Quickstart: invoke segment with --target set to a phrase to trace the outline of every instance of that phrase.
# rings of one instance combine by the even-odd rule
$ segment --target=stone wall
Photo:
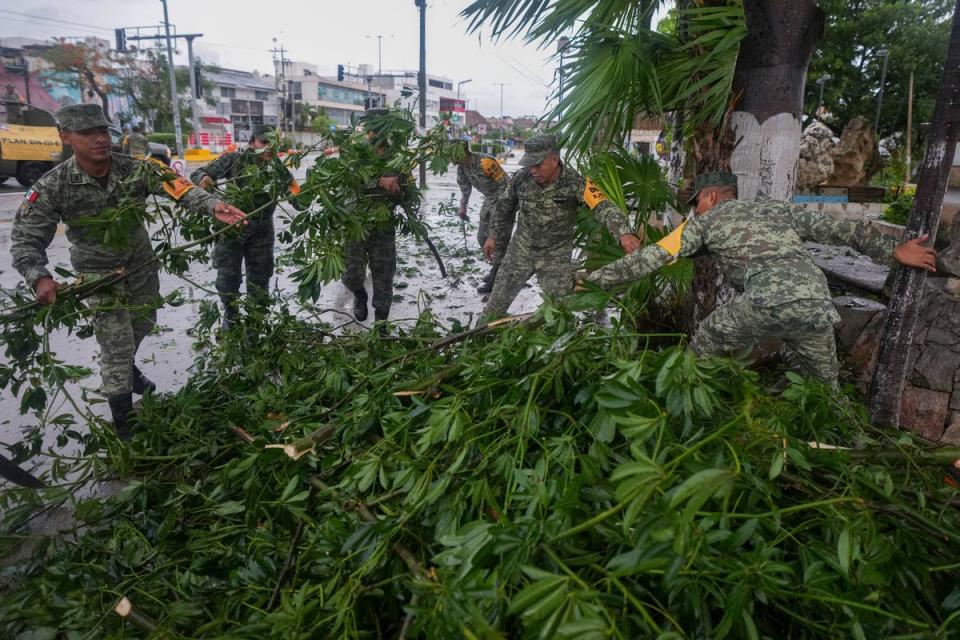
[[[919,317],[907,365],[908,373],[901,404],[900,426],[915,432],[930,440],[960,445],[960,294],[959,280],[942,278],[928,278],[921,304]],[[874,369],[877,347],[887,307],[874,301],[845,296],[834,300],[843,320],[838,328],[838,341],[842,355],[855,373],[858,388],[866,394]]]

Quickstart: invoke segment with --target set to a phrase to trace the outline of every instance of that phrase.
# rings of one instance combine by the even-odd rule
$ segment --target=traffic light
[[[115,28],[116,51],[127,51],[126,43],[125,28]]]
[[[195,98],[199,99],[203,97],[203,87],[201,69],[201,65],[197,64],[194,68],[195,83],[196,89],[196,93]]]
[[[339,81],[343,81],[344,79],[344,65],[340,64],[338,64],[337,69],[337,80]]]

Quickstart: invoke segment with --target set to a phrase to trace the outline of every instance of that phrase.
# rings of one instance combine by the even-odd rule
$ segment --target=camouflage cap
[[[551,134],[543,134],[531,138],[524,143],[524,154],[519,163],[522,167],[527,167],[539,164],[552,152],[559,152],[559,145],[556,136]]]
[[[63,107],[57,111],[56,116],[62,130],[67,131],[77,131],[110,126],[100,104],[76,104]]]
[[[720,171],[702,173],[696,177],[694,185],[693,195],[688,199],[687,204],[691,205],[695,204],[700,191],[704,188],[709,187],[731,187],[736,189],[738,185],[736,176],[730,172]]]

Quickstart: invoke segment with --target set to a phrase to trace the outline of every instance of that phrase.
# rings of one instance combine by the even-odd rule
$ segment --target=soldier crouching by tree
[[[772,337],[784,341],[786,360],[804,373],[836,388],[838,369],[833,326],[840,318],[833,305],[825,276],[812,260],[803,240],[848,245],[883,264],[895,260],[904,265],[935,271],[936,251],[923,245],[927,237],[916,238],[898,245],[865,223],[834,219],[824,214],[782,202],[770,200],[737,201],[737,177],[724,171],[698,175],[690,204],[696,204],[696,218],[687,221],[657,243],[607,265],[585,277],[583,281],[607,288],[636,280],[683,256],[714,255],[726,279],[739,293],[703,320],[692,339],[689,347],[700,356],[736,353]]]
[[[66,106],[57,112],[62,141],[73,149],[73,156],[42,176],[26,194],[15,216],[11,236],[12,264],[32,287],[40,304],[54,304],[60,286],[47,268],[47,250],[61,221],[65,224],[73,268],[81,278],[97,278],[123,272],[130,275],[87,301],[96,312],[92,323],[101,351],[102,392],[107,396],[116,433],[125,440],[131,436],[130,415],[133,410],[132,393],[142,394],[156,388],[134,364],[139,345],[155,324],[159,290],[158,265],[141,215],[127,216],[110,224],[112,234],[121,233],[121,246],[108,245],[102,228],[89,223],[128,198],[145,205],[146,197],[166,194],[191,211],[214,215],[221,223],[232,224],[242,221],[244,213],[195,187],[186,179],[165,175],[164,168],[112,152],[108,124],[100,105],[86,104]]]

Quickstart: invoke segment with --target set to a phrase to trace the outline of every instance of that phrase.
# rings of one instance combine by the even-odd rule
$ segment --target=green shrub
[[[901,225],[905,225],[914,204],[914,194],[902,194],[885,209],[881,217],[885,221]]]

